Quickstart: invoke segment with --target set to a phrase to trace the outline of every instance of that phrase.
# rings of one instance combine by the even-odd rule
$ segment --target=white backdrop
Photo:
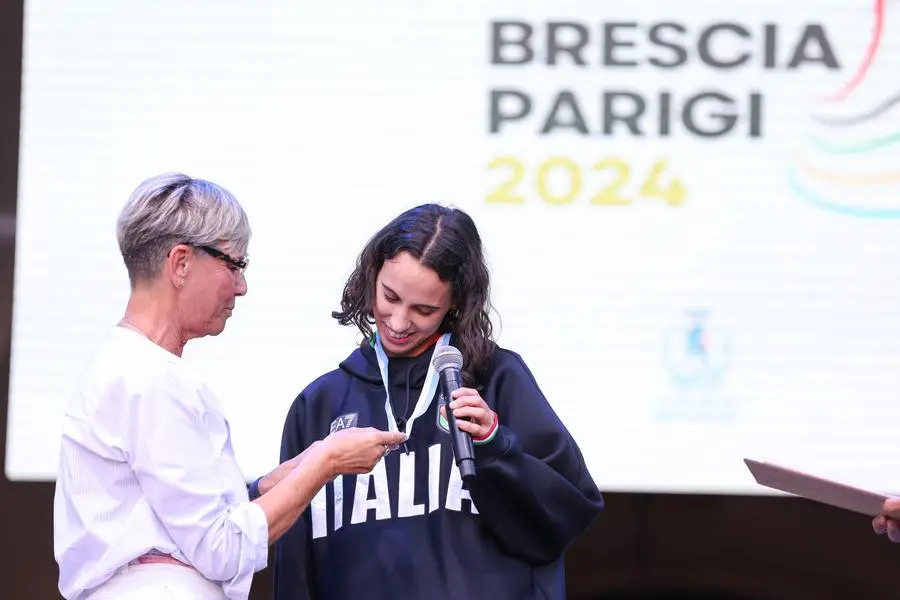
[[[841,0],[738,0],[715,7],[699,0],[633,0],[614,5],[586,1],[350,1],[325,5],[289,1],[26,1],[18,225],[6,476],[14,480],[54,479],[62,411],[91,351],[122,314],[129,284],[115,242],[115,217],[131,190],[149,175],[174,169],[222,183],[241,199],[253,223],[249,288],[222,336],[189,343],[185,356],[207,375],[230,417],[235,447],[249,479],[275,466],[285,411],[302,388],[351,352],[357,335],[329,319],[357,254],[370,235],[401,210],[428,201],[452,203],[470,212],[481,229],[491,265],[501,344],[521,353],[582,449],[602,490],[761,493],[740,460],[745,456],[774,460],[885,491],[900,490],[900,243],[900,185],[896,70],[900,61],[900,2]],[[525,65],[491,64],[493,22],[524,21],[532,27],[533,60]],[[517,90],[531,99],[531,114],[490,131],[491,91]],[[622,122],[603,132],[604,98],[615,113],[634,103],[622,93],[639,94],[647,105],[636,136]],[[565,21],[557,42],[572,45],[586,31],[582,67],[565,55],[549,66],[548,31],[550,21]],[[684,107],[692,96],[712,92],[735,98],[736,106],[701,98],[685,126]],[[733,131],[706,138],[689,129],[716,130],[720,113],[737,115]],[[703,64],[704,50],[722,62],[749,52],[745,65],[725,70]],[[662,68],[678,52],[651,42],[654,38],[685,47],[683,66]],[[540,133],[558,98],[557,125],[585,123]],[[500,58],[524,57],[520,47],[506,44]],[[519,107],[508,93],[500,108],[507,115]],[[668,134],[659,130],[666,101],[670,109]]]

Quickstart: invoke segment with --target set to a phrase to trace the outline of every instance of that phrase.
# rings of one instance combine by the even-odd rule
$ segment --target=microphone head
[[[440,372],[448,368],[453,368],[461,370],[463,365],[463,358],[461,353],[456,347],[448,345],[437,350],[432,357],[432,364],[437,371]]]

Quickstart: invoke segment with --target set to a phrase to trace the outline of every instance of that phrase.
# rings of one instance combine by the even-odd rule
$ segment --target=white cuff
[[[266,516],[261,506],[253,502],[245,502],[236,506],[229,516],[229,520],[236,525],[252,544],[255,550],[254,561],[254,572],[258,572],[266,568],[268,563],[268,524]]]

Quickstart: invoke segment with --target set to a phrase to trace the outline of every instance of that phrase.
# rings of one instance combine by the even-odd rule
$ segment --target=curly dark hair
[[[373,236],[359,255],[355,269],[346,282],[341,301],[341,310],[332,312],[332,316],[342,325],[355,325],[363,335],[367,344],[372,338],[375,321],[373,313],[377,277],[385,261],[393,258],[400,252],[407,252],[423,265],[435,271],[441,280],[451,284],[453,309],[449,311],[440,326],[440,331],[453,333],[465,361],[462,373],[465,385],[478,386],[486,376],[495,346],[490,311],[490,282],[480,237],[474,222],[464,211],[435,204],[425,204],[410,209],[398,216]]]

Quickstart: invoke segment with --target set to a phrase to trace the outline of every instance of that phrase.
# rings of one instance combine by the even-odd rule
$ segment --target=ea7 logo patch
[[[340,416],[332,421],[330,425],[330,433],[357,426],[358,417],[358,413],[351,413]]]

